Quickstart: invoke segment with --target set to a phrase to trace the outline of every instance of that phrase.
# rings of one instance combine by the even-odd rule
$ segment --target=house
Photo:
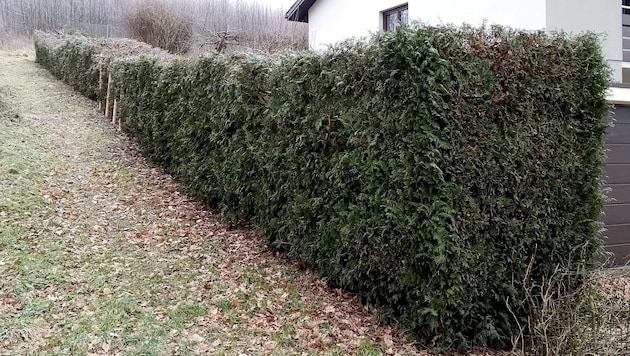
[[[297,0],[286,13],[286,18],[291,21],[305,22],[309,24],[309,42],[311,49],[319,50],[347,38],[365,36],[371,32],[391,30],[401,23],[407,23],[411,20],[418,20],[428,24],[457,24],[467,23],[480,26],[484,21],[529,30],[547,29],[580,32],[588,30],[606,34],[603,44],[605,54],[613,71],[614,82],[630,82],[630,0],[476,0],[444,0],[440,1],[414,0]]]
[[[412,19],[418,19],[428,24],[451,23],[464,23],[479,24],[486,19],[490,22],[507,24],[530,29],[544,27],[545,20],[544,16],[545,0],[480,0],[474,1],[452,0],[441,1],[411,0],[298,0],[289,10],[286,15],[287,19],[294,21],[309,22],[309,41],[312,49],[323,49],[328,45],[349,37],[368,35],[369,31],[391,30],[400,22],[405,23]]]
[[[563,30],[567,32],[577,33],[587,31],[592,31],[604,35],[602,46],[606,58],[613,72],[613,82],[623,83],[625,77],[630,81],[630,72],[626,73],[630,68],[630,52],[626,55],[627,67],[623,63],[624,58],[623,51],[624,46],[630,50],[629,40],[624,40],[622,36],[630,36],[630,28],[623,30],[625,22],[630,27],[630,14],[630,5],[630,0],[546,0],[546,29],[551,30]]]
[[[529,30],[560,30],[573,33],[591,31],[605,35],[602,39],[602,49],[612,71],[612,82],[609,101],[614,104],[615,126],[611,128],[605,143],[608,156],[604,173],[605,188],[610,201],[605,205],[602,220],[606,228],[606,249],[614,255],[613,265],[630,261],[630,0],[460,0],[444,0],[440,1],[416,0],[297,0],[285,15],[288,20],[309,23],[309,46],[315,50],[325,49],[329,45],[347,38],[365,36],[371,32],[392,30],[400,24],[415,20],[428,24],[463,24],[481,25],[484,21]]]

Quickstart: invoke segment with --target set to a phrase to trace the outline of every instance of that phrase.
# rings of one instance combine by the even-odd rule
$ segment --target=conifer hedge
[[[384,315],[398,322],[422,341],[440,345],[509,347],[511,339],[528,320],[528,310],[523,306],[525,281],[541,281],[559,265],[571,268],[581,264],[596,266],[601,248],[598,219],[602,204],[600,174],[603,163],[602,137],[608,125],[606,96],[609,74],[596,37],[588,34],[572,38],[563,34],[527,33],[499,27],[485,28],[421,27],[374,35],[368,42],[347,42],[321,53],[211,55],[197,59],[166,59],[155,55],[90,57],[87,44],[73,38],[54,48],[36,39],[37,61],[87,94],[95,88],[94,75],[84,75],[97,64],[114,75],[124,128],[136,137],[150,158],[178,177],[185,190],[233,220],[249,219],[264,231],[270,245],[319,270],[332,284],[358,293],[363,302],[378,306]]]

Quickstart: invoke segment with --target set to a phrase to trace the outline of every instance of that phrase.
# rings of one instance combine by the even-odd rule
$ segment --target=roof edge
[[[285,18],[290,21],[301,22],[308,23],[308,11],[317,0],[297,0],[290,8],[285,14]]]

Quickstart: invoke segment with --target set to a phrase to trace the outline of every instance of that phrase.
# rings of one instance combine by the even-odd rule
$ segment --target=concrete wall
[[[419,20],[428,24],[443,24],[452,23],[458,25],[465,23],[479,25],[486,20],[491,24],[496,23],[524,29],[543,29],[545,25],[546,0],[478,0],[474,1],[466,0],[407,0],[319,0],[309,9],[309,40],[312,49],[324,49],[328,44],[332,44],[347,38],[365,36],[382,28],[382,11],[407,3],[409,7],[409,16],[411,20]]]
[[[606,58],[613,71],[613,81],[618,82],[622,82],[622,63],[623,59],[622,44],[622,22],[621,1],[617,0],[547,0],[546,8],[547,24],[547,29],[552,30],[561,29],[568,32],[575,33],[579,33],[585,31],[592,31],[606,35],[601,44]]]

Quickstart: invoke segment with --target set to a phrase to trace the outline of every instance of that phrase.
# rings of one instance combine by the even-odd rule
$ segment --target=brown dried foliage
[[[172,53],[186,53],[190,48],[192,43],[193,33],[193,21],[192,16],[177,8],[177,5],[169,3],[165,1],[141,1],[137,7],[123,18],[123,23],[126,30],[130,37],[149,44],[166,50]]]

